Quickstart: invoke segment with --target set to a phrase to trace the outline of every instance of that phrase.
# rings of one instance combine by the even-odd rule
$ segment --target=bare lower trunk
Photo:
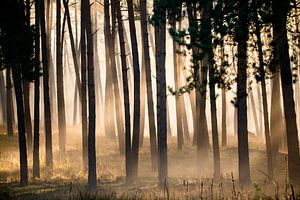
[[[104,0],[104,22],[105,52],[106,72],[105,93],[105,107],[104,105],[105,113],[105,136],[109,138],[110,139],[115,140],[116,136],[115,132],[114,107],[114,96],[112,72],[111,66],[110,43],[110,33],[111,35],[110,28],[109,6],[109,0]]]
[[[63,69],[63,41],[61,41],[62,36],[61,35],[61,0],[57,0],[56,5],[57,6],[56,10],[57,14],[56,19],[56,70],[57,92],[57,105],[58,120],[59,142],[59,149],[60,155],[64,153],[66,149],[66,126],[65,109],[64,90]]]
[[[273,11],[273,19],[277,19],[273,23],[273,31],[276,57],[279,61],[281,77],[281,85],[283,97],[284,113],[286,124],[287,141],[288,151],[288,163],[289,179],[291,184],[300,185],[300,177],[295,175],[300,171],[299,141],[296,118],[294,97],[293,90],[293,81],[290,63],[289,52],[289,47],[288,43],[286,23],[289,10],[289,6],[290,1],[286,1],[283,3],[277,0],[274,0],[272,5]]]
[[[48,57],[48,51],[46,41],[46,37],[45,16],[45,12],[44,3],[45,2],[41,1],[40,10],[40,14],[41,20],[40,18],[41,26],[41,36],[42,52],[43,74],[43,82],[44,106],[45,128],[45,134],[46,160],[46,167],[48,171],[48,175],[52,176],[53,164],[52,142],[52,133],[51,112],[50,102],[49,83],[49,69],[48,60],[47,55]]]
[[[139,60],[138,47],[137,43],[136,30],[134,18],[133,1],[131,0],[127,0],[128,8],[128,14],[129,24],[131,43],[132,53],[133,63],[134,85],[134,98],[133,131],[132,153],[133,171],[133,178],[135,179],[138,175],[138,168],[139,146],[139,135],[140,127],[139,129],[140,121],[140,77]]]
[[[34,86],[34,130],[33,151],[33,178],[39,178],[40,176],[40,157],[39,159],[40,154],[39,150],[40,146],[39,143],[40,135],[39,131],[40,125],[39,119],[40,121],[40,111],[39,107],[40,101],[40,10],[39,12],[40,6],[39,1],[35,1],[35,55],[35,70],[34,75],[35,73]]]
[[[22,87],[21,80],[21,72],[20,65],[14,65],[16,66],[12,66],[12,71],[14,84],[16,100],[17,108],[18,128],[19,143],[20,163],[20,184],[23,186],[28,185],[28,171],[27,154],[26,141],[25,130],[24,113],[24,109],[23,104],[24,106],[23,97]]]
[[[129,184],[132,178],[131,155],[131,135],[130,114],[130,104],[129,97],[128,70],[126,60],[126,52],[125,48],[124,31],[123,33],[124,28],[120,6],[120,2],[118,1],[117,0],[116,7],[118,26],[119,40],[121,55],[122,72],[123,86],[124,101],[125,127],[125,162],[126,178],[126,182]]]
[[[147,95],[148,117],[149,123],[150,145],[151,159],[152,171],[156,171],[157,169],[157,151],[156,130],[155,122],[154,107],[153,99],[152,84],[152,80],[151,67],[150,58],[149,45],[147,19],[147,15],[146,10],[147,6],[147,0],[142,0],[140,1],[141,13],[141,20],[142,40],[142,44],[144,51],[144,60],[145,66],[144,64],[145,70]]]
[[[109,36],[109,45],[110,57],[112,74],[115,102],[114,107],[115,105],[116,115],[116,119],[117,127],[118,133],[117,131],[120,155],[124,155],[125,148],[124,139],[124,122],[122,112],[120,112],[122,108],[121,101],[121,97],[120,93],[119,84],[117,73],[116,59],[115,54],[115,42],[116,22],[116,9],[115,2],[111,3],[112,24],[112,31]]]
[[[87,114],[87,91],[86,87],[87,83],[87,64],[86,51],[87,53],[86,46],[86,33],[85,35],[86,30],[85,26],[86,22],[86,20],[83,14],[81,14],[81,41],[80,43],[81,55],[81,100],[82,98],[81,105],[81,113],[82,133],[82,162],[83,170],[86,171],[88,166],[88,161],[87,163],[88,157],[88,132],[87,134],[88,129],[87,125],[88,121]],[[81,1],[81,13],[82,13],[86,12],[84,10],[85,8]]]
[[[155,51],[156,65],[157,99],[157,119],[158,149],[158,174],[159,186],[162,188],[166,188],[168,181],[168,172],[167,165],[168,167],[167,152],[167,120],[166,122],[167,114],[167,107],[166,84],[165,64],[166,48],[166,21],[162,21],[156,25],[155,30]],[[157,4],[157,0],[154,0],[154,13],[164,18],[165,14],[165,10],[161,9]]]
[[[96,172],[96,150],[95,145],[96,141],[95,134],[95,123],[96,119],[95,110],[95,98],[94,77],[94,73],[93,40],[93,36],[91,24],[90,1],[88,0],[82,0],[82,9],[83,13],[82,13],[84,20],[85,24],[87,51],[88,86],[88,108],[89,114],[88,137],[88,185],[90,189],[95,190],[97,186],[97,182],[96,181],[97,177]]]
[[[267,158],[268,170],[268,174],[271,180],[273,179],[273,160],[270,137],[269,124],[268,104],[267,99],[266,83],[265,78],[265,73],[263,57],[263,53],[261,35],[260,25],[259,24],[257,11],[254,15],[255,27],[255,31],[257,39],[257,43],[259,58],[259,67],[261,78],[262,99],[263,105],[264,125],[264,129],[266,145]],[[254,2],[253,0],[254,8],[255,10],[257,6],[257,0],[255,0]]]
[[[246,72],[247,64],[247,49],[248,29],[247,24],[248,12],[248,8],[247,10],[248,5],[247,1],[239,3],[239,18],[238,27],[240,31],[237,37],[238,45],[238,68],[237,73],[238,71],[237,84],[237,107],[238,129],[238,144],[239,178],[241,185],[248,185],[250,182],[250,173],[249,160],[248,137],[248,130],[247,121],[248,123],[247,114],[247,100],[246,96],[247,92],[247,70]]]

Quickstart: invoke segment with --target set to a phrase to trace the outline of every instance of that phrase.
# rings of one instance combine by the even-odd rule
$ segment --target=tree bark
[[[168,180],[168,172],[167,165],[168,167],[167,152],[167,107],[166,84],[165,62],[166,52],[166,22],[164,21],[165,15],[165,10],[161,8],[157,5],[157,0],[154,0],[154,14],[155,14],[164,19],[156,24],[155,31],[155,51],[156,67],[157,99],[157,119],[158,149],[158,176],[159,184],[160,188],[166,188]]]
[[[133,179],[137,178],[138,174],[138,165],[139,143],[139,135],[140,127],[139,129],[140,121],[140,73],[138,47],[137,43],[136,30],[134,17],[133,2],[132,0],[127,0],[128,10],[129,27],[130,31],[131,44],[133,63],[134,85],[134,104],[133,125],[133,134],[132,151],[133,173]]]
[[[120,93],[119,84],[117,73],[117,69],[115,53],[115,42],[116,22],[116,7],[115,2],[112,2],[111,5],[112,25],[112,31],[109,36],[109,46],[111,66],[113,82],[114,94],[115,100],[115,104],[114,104],[116,112],[116,118],[118,134],[118,140],[120,155],[124,155],[125,150],[124,137],[124,123],[123,116],[121,111],[122,107],[121,102],[121,97]]]
[[[40,137],[39,133],[40,123],[39,124],[40,116],[40,111],[39,107],[40,101],[40,70],[40,1],[35,1],[35,50],[34,54],[35,68],[34,74],[35,78],[34,81],[34,130],[33,151],[33,178],[39,178],[40,176],[40,160],[39,155],[40,157],[39,147],[40,149],[39,141]]]
[[[13,79],[14,83],[16,100],[17,108],[18,128],[19,143],[20,163],[20,178],[21,176],[20,183],[23,187],[24,186],[28,185],[28,167],[27,154],[26,141],[25,130],[24,113],[24,109],[23,104],[24,106],[23,97],[21,77],[21,71],[20,67],[22,66],[18,65],[12,66],[11,65],[12,69]]]
[[[250,184],[250,173],[249,160],[248,137],[248,130],[247,121],[248,123],[247,114],[247,80],[247,50],[248,28],[247,22],[248,14],[248,1],[239,1],[238,6],[238,14],[239,18],[238,25],[238,29],[239,31],[236,37],[238,44],[238,60],[237,95],[237,102],[238,134],[238,152],[239,180],[242,185],[246,185]]]
[[[95,145],[96,141],[95,134],[95,123],[96,119],[95,110],[95,97],[94,78],[94,74],[93,41],[93,37],[91,23],[90,4],[89,0],[81,0],[82,8],[85,25],[87,46],[87,52],[88,86],[88,106],[89,114],[88,137],[88,185],[90,189],[95,190],[97,186],[96,177],[96,152]]]
[[[105,113],[105,136],[114,141],[116,137],[115,132],[114,106],[113,81],[112,75],[111,62],[110,57],[111,59],[110,51],[109,47],[110,43],[109,41],[111,32],[110,31],[110,25],[109,4],[109,0],[104,0],[104,27],[105,47],[105,52],[106,72],[105,95],[105,107],[104,105]]]
[[[122,19],[122,15],[120,5],[120,1],[117,1],[116,6],[117,17],[118,25],[119,40],[121,55],[122,72],[123,86],[124,101],[125,127],[125,160],[126,178],[126,182],[129,184],[132,178],[131,155],[131,128],[130,121],[131,123],[130,116],[130,107],[129,92],[128,75],[128,71],[126,59],[125,40],[124,39],[124,27]]]
[[[61,41],[62,34],[61,29],[61,0],[57,0],[56,3],[56,56],[56,70],[57,92],[57,102],[58,116],[59,146],[59,150],[60,154],[64,153],[66,149],[66,124],[65,109],[64,88],[63,64],[62,62],[63,60],[63,41]]]
[[[262,99],[263,105],[264,125],[264,129],[266,145],[267,158],[268,170],[268,174],[271,180],[273,179],[273,158],[272,153],[270,136],[269,125],[268,103],[267,100],[266,84],[265,77],[265,71],[264,67],[262,43],[261,34],[260,23],[259,25],[258,15],[256,11],[257,7],[257,0],[254,0],[252,3],[254,4],[253,7],[255,11],[254,17],[255,29],[255,33],[257,38],[257,42],[259,61],[259,68],[261,79]],[[259,135],[258,132],[257,135]]]
[[[293,90],[293,81],[290,63],[289,54],[289,48],[287,34],[287,30],[286,26],[288,11],[289,11],[290,1],[281,2],[277,0],[273,0],[272,4],[273,14],[273,35],[275,47],[275,55],[278,60],[280,66],[281,82],[282,91],[283,97],[284,113],[286,124],[287,141],[288,151],[288,163],[289,179],[290,183],[299,186],[300,184],[300,176],[295,176],[300,170],[299,142],[296,118],[294,97]]]
[[[88,129],[87,106],[87,91],[86,87],[87,83],[87,63],[86,52],[87,54],[86,45],[86,26],[85,28],[86,23],[86,19],[84,15],[83,14],[85,11],[85,5],[84,7],[82,0],[81,2],[81,34],[81,40],[80,44],[81,54],[81,82],[82,80],[81,87],[81,100],[82,98],[81,105],[81,110],[82,130],[82,161],[83,171],[87,170],[88,164],[87,162],[88,158],[88,132],[87,134]]]
[[[140,2],[141,16],[141,21],[142,39],[142,43],[144,54],[144,61],[146,81],[147,101],[148,115],[149,125],[150,143],[151,161],[152,171],[156,171],[157,169],[157,150],[156,131],[155,118],[154,109],[153,94],[152,85],[152,81],[151,64],[150,59],[149,44],[147,20],[147,0],[141,0]]]
[[[49,173],[49,176],[52,176],[53,164],[52,140],[52,132],[51,111],[50,103],[49,82],[49,73],[48,52],[46,38],[47,38],[46,34],[45,17],[45,12],[44,1],[41,1],[40,5],[40,9],[41,37],[42,53],[43,73],[43,82],[44,102],[44,106],[45,128],[45,134],[46,160],[46,167]]]

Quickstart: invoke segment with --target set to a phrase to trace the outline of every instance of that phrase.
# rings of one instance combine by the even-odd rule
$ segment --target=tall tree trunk
[[[208,33],[204,39],[204,44],[208,46],[209,47],[205,49],[204,54],[204,58],[203,62],[204,64],[207,58],[207,65],[209,72],[209,78],[210,100],[211,119],[212,135],[213,151],[214,169],[214,178],[219,180],[220,176],[220,154],[219,147],[218,128],[217,117],[216,98],[216,94],[215,89],[216,81],[215,76],[216,72],[213,63],[213,54],[212,35]],[[203,4],[203,27],[205,27],[207,31],[208,30],[212,30],[212,24],[211,17],[212,13],[213,5],[212,1],[209,1]],[[211,31],[208,32],[211,33]]]
[[[124,99],[125,129],[125,160],[126,178],[126,182],[129,184],[132,178],[131,155],[131,135],[130,114],[130,109],[129,92],[128,75],[128,71],[126,59],[125,40],[124,39],[124,27],[122,19],[122,15],[120,5],[120,1],[117,1],[116,6],[117,17],[118,25],[119,40],[121,55],[122,72],[123,86]]]
[[[110,139],[115,140],[116,136],[115,133],[114,110],[114,100],[113,96],[114,96],[112,72],[111,66],[111,62],[110,57],[111,59],[110,50],[110,43],[109,41],[111,32],[110,31],[110,25],[109,4],[109,0],[104,0],[104,27],[105,47],[105,52],[106,72],[105,95],[105,107],[104,105],[105,113],[105,136],[109,138]]]
[[[7,127],[7,131],[9,136],[13,136],[13,117],[14,114],[13,109],[12,92],[11,75],[11,70],[9,66],[7,66],[6,71],[6,109],[7,109],[6,111],[7,115],[6,113],[7,119],[6,117]]]
[[[52,132],[51,111],[50,103],[49,84],[49,72],[48,53],[47,45],[46,40],[47,36],[46,35],[45,16],[45,12],[44,1],[41,1],[40,8],[40,14],[41,20],[40,18],[41,28],[41,38],[42,52],[43,74],[43,82],[44,106],[45,128],[45,134],[46,160],[46,167],[48,171],[50,176],[52,176],[53,164],[52,140]]]
[[[28,165],[27,156],[26,139],[25,132],[24,113],[24,109],[23,104],[24,106],[23,97],[21,77],[21,71],[20,67],[22,66],[18,65],[18,64],[14,66],[10,66],[8,67],[12,67],[12,71],[15,90],[17,108],[18,128],[19,142],[20,162],[20,175],[21,179],[20,180],[20,184],[23,186],[28,185]]]
[[[84,7],[82,0],[81,2],[81,31],[81,41],[80,43],[81,55],[81,100],[82,98],[81,104],[81,108],[82,138],[82,162],[83,170],[86,170],[88,166],[87,159],[88,161],[88,132],[87,134],[88,129],[87,125],[88,121],[87,114],[87,91],[86,87],[87,83],[87,63],[86,52],[87,54],[86,45],[86,29],[85,24],[86,26],[86,20],[83,14],[85,11],[85,5]]]
[[[111,5],[112,25],[112,31],[110,35],[109,40],[110,46],[109,44],[111,66],[112,72],[113,83],[115,102],[116,118],[118,134],[118,139],[120,155],[124,155],[125,148],[124,139],[124,122],[122,112],[120,112],[122,108],[121,101],[121,97],[120,93],[119,84],[117,73],[117,69],[115,53],[115,42],[116,22],[116,7],[115,2],[112,2]]]
[[[257,42],[259,61],[259,68],[261,79],[262,99],[263,105],[264,125],[264,129],[266,145],[267,158],[268,168],[268,174],[271,179],[273,179],[273,161],[271,145],[270,137],[269,124],[269,117],[268,110],[267,95],[266,88],[265,73],[263,57],[263,53],[261,35],[261,31],[257,12],[255,11],[254,17],[255,29],[255,33],[257,38]],[[258,9],[257,8],[257,0],[252,1],[254,10]],[[259,135],[259,133],[256,134]]]
[[[46,37],[47,53],[48,71],[49,87],[50,91],[49,95],[51,107],[51,122],[53,122],[53,124],[57,124],[57,118],[55,117],[57,105],[56,98],[56,85],[54,69],[54,60],[51,49],[52,45],[52,38],[53,20],[54,22],[53,15],[53,2],[55,1],[50,0],[46,0],[46,16],[45,14]],[[55,44],[53,48],[55,52]]]
[[[78,87],[79,97],[80,102],[81,100],[81,95],[80,84],[81,86],[80,76],[78,60],[77,52],[76,49],[77,49],[76,46],[72,30],[72,26],[70,14],[68,5],[68,1],[67,0],[63,0],[64,7],[65,9],[65,13],[67,21],[69,35],[70,39],[71,49],[73,60],[75,72],[76,82],[76,86]]]
[[[293,81],[290,63],[289,54],[289,49],[286,24],[287,20],[287,16],[289,11],[290,1],[285,1],[284,3],[278,0],[273,0],[272,4],[273,14],[273,24],[275,51],[280,67],[281,79],[281,84],[283,97],[284,113],[286,123],[286,127],[288,150],[288,162],[289,180],[291,184],[300,185],[300,176],[295,176],[300,170],[299,142],[296,118],[294,97],[293,90]]]
[[[140,73],[138,47],[136,34],[136,30],[134,17],[133,2],[132,0],[127,0],[128,10],[129,27],[130,31],[131,44],[133,63],[134,85],[134,104],[133,125],[133,134],[132,151],[133,173],[133,175],[132,173],[134,180],[138,175],[138,165],[139,143],[139,135],[140,127],[139,129],[140,121]]]
[[[89,0],[82,0],[82,9],[84,18],[86,34],[87,49],[88,83],[88,104],[89,116],[88,139],[88,182],[89,188],[94,190],[97,186],[96,177],[96,152],[95,145],[96,141],[95,134],[95,122],[96,118],[95,113],[95,100],[94,77],[94,69],[93,46],[93,37],[91,23],[90,4]]]
[[[25,128],[27,139],[26,137],[27,145],[27,150],[29,155],[33,154],[32,153],[32,128],[30,110],[30,86],[29,81],[25,78],[22,80],[23,90],[24,106]],[[30,24],[30,2],[29,0],[25,0],[25,13],[26,23],[29,24]]]
[[[156,131],[155,120],[154,109],[153,94],[152,87],[152,83],[151,64],[150,59],[149,44],[147,20],[147,0],[141,0],[140,2],[141,16],[141,23],[142,39],[142,43],[144,54],[144,61],[146,81],[147,101],[148,111],[149,129],[150,139],[150,143],[151,161],[152,171],[156,171],[157,169],[157,152]]]
[[[168,167],[167,154],[167,120],[166,122],[167,114],[167,107],[166,84],[166,73],[165,68],[166,46],[166,21],[161,21],[156,24],[155,31],[155,51],[156,67],[157,99],[157,119],[158,149],[158,174],[159,186],[163,189],[167,184],[168,172],[167,165]],[[159,3],[155,0],[154,3],[154,14],[158,15],[164,19],[165,17],[165,10],[161,8],[157,5]]]
[[[183,137],[183,132],[182,115],[181,117],[182,111],[180,101],[181,99],[182,101],[183,97],[177,97],[175,98],[176,116],[177,134],[177,145],[178,151],[182,151],[182,147],[184,142]],[[178,64],[177,45],[175,40],[173,40],[173,56],[174,72],[174,76],[175,88],[177,89],[179,88],[180,70]],[[176,20],[173,20],[172,25],[174,27],[172,27],[176,32]]]
[[[40,162],[39,141],[40,137],[39,133],[40,123],[39,124],[40,116],[40,111],[39,107],[40,101],[40,83],[39,85],[40,79],[40,1],[35,1],[35,41],[34,39],[35,45],[34,59],[35,63],[35,69],[34,75],[35,73],[34,86],[34,130],[33,151],[33,178],[39,178],[40,176]]]
[[[248,1],[239,1],[238,5],[239,7],[238,14],[239,18],[238,27],[238,33],[236,37],[238,44],[238,58],[237,97],[237,107],[238,129],[238,144],[239,178],[241,185],[248,185],[250,182],[249,152],[248,145],[248,130],[247,121],[248,123],[247,114],[247,97],[246,99],[247,91],[247,50],[248,28],[247,22],[248,14]]]
[[[65,106],[64,93],[63,62],[62,64],[63,58],[63,41],[61,41],[61,10],[61,0],[57,0],[56,3],[56,34],[56,70],[57,92],[57,98],[58,120],[59,142],[59,150],[60,154],[64,153],[66,149],[66,127]]]

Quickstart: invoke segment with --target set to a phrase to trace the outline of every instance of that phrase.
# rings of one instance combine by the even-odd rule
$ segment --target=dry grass
[[[48,177],[44,169],[44,138],[41,134],[41,161],[42,165],[41,178],[37,180],[30,179],[30,186],[20,187],[18,183],[19,177],[19,161],[17,137],[8,137],[4,134],[0,134],[0,199],[119,199],[287,199],[293,199],[292,191],[291,187],[286,187],[285,174],[286,163],[285,163],[284,154],[279,155],[275,164],[275,180],[270,182],[264,174],[267,170],[266,161],[266,157],[263,146],[263,142],[253,137],[250,138],[250,158],[252,185],[246,188],[241,187],[237,180],[238,176],[237,169],[237,150],[234,141],[234,137],[230,138],[231,142],[228,148],[221,148],[221,163],[222,179],[218,181],[212,179],[212,152],[209,152],[210,155],[207,163],[198,166],[196,162],[196,148],[190,144],[186,144],[182,152],[177,152],[176,139],[172,138],[169,141],[169,183],[167,188],[162,192],[157,186],[157,174],[151,170],[149,143],[148,139],[145,140],[144,147],[140,150],[139,169],[139,178],[133,183],[128,186],[125,182],[125,167],[124,158],[119,155],[117,144],[110,141],[100,136],[97,137],[97,165],[98,187],[96,193],[89,192],[86,187],[86,181],[87,177],[85,172],[81,170],[81,152],[80,133],[75,128],[69,129],[68,136],[68,147],[63,159],[59,159],[57,146],[54,146],[54,172],[52,178]],[[55,132],[53,138],[53,143],[57,145],[57,135]],[[29,159],[30,178],[31,178],[32,159]]]

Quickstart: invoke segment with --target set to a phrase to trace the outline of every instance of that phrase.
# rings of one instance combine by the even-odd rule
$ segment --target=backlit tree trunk
[[[238,52],[237,89],[237,111],[238,125],[237,123],[238,129],[238,155],[239,177],[240,183],[243,185],[248,185],[250,182],[249,152],[248,145],[248,130],[247,121],[248,123],[247,114],[247,70],[247,50],[248,28],[247,22],[248,14],[248,1],[244,1],[240,0],[238,3],[238,14],[239,18],[238,25],[238,33],[236,39],[238,43]]]
[[[127,0],[128,10],[129,27],[130,31],[131,44],[133,63],[134,85],[134,100],[133,129],[132,155],[133,169],[133,178],[136,178],[138,175],[138,165],[139,147],[140,115],[140,72],[139,59],[138,48],[136,32],[135,22],[134,18],[133,1],[131,0]]]
[[[156,130],[155,121],[154,106],[153,97],[152,82],[151,65],[150,61],[149,42],[148,34],[147,17],[147,0],[141,0],[140,2],[141,16],[141,22],[142,40],[142,44],[144,51],[144,63],[146,80],[147,102],[148,112],[149,128],[150,140],[150,144],[151,160],[152,170],[155,171],[157,170],[157,151]]]
[[[287,143],[288,151],[288,162],[289,180],[291,184],[300,185],[300,177],[296,175],[300,170],[299,144],[296,118],[294,97],[293,90],[293,81],[290,63],[289,54],[289,49],[286,24],[290,1],[284,1],[284,3],[278,0],[272,0],[273,18],[273,29],[274,33],[273,35],[275,47],[275,53],[278,60],[280,66],[281,82],[282,93],[283,97],[284,113],[286,124]]]

